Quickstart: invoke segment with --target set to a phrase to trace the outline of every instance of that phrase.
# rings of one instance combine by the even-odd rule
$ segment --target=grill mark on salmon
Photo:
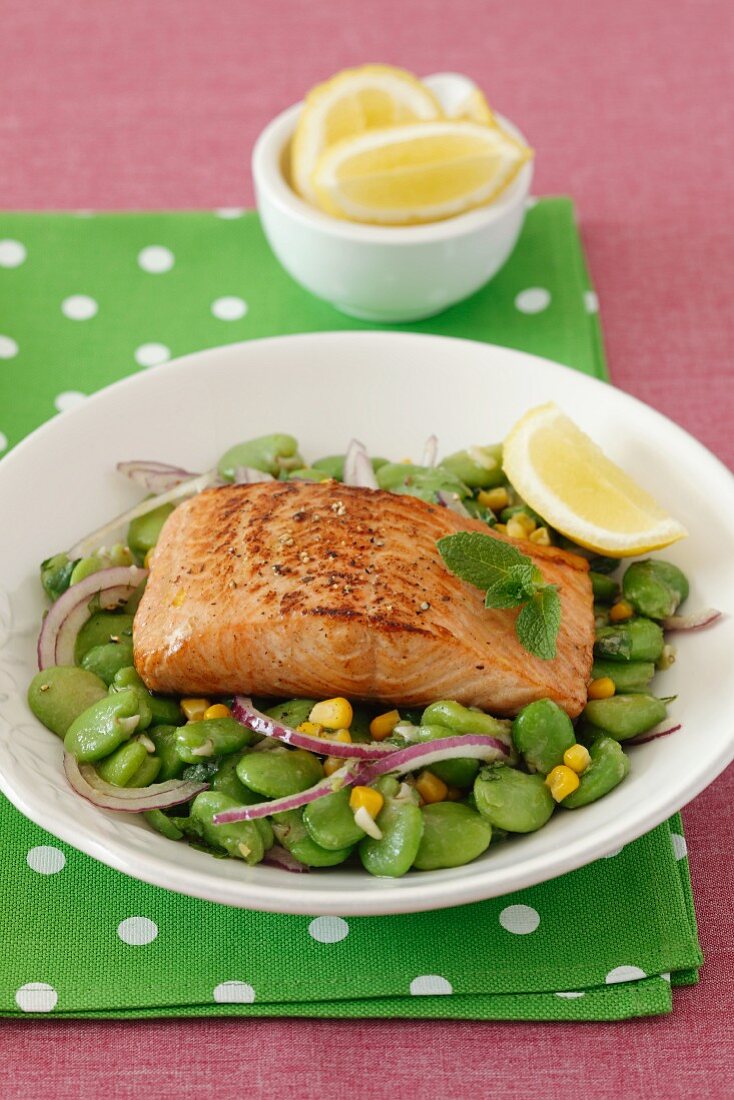
[[[155,551],[148,584],[134,621],[134,663],[149,689],[165,693],[217,695],[242,692],[265,696],[345,697],[417,706],[447,697],[500,714],[512,714],[536,698],[551,697],[573,717],[584,707],[594,636],[593,602],[586,560],[569,552],[524,542],[518,544],[559,591],[562,613],[555,660],[543,661],[524,650],[513,631],[517,611],[485,610],[482,593],[447,571],[436,549],[437,539],[461,530],[478,531],[512,543],[480,522],[405,495],[347,487],[335,482],[293,482],[227,486],[208,490],[179,506],[167,520]]]

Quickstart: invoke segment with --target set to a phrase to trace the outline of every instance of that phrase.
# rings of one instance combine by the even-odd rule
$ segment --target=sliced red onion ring
[[[438,439],[436,435],[432,434],[426,440],[420,465],[427,467],[433,467],[436,465],[438,449]]]
[[[196,473],[188,471],[176,466],[151,460],[133,460],[117,463],[116,470],[129,478],[151,493],[158,494],[166,492],[187,480],[200,476]]]
[[[349,444],[345,455],[343,475],[343,481],[346,486],[374,489],[379,488],[371,463],[364,445],[356,439],[352,439]]]
[[[722,612],[712,608],[708,608],[699,612],[686,615],[674,615],[663,620],[662,624],[664,631],[677,632],[692,631],[702,629],[712,624],[722,617]]]
[[[463,518],[470,518],[470,514],[456,493],[444,490],[438,490],[436,495],[440,504]]]
[[[252,467],[244,466],[239,466],[235,468],[234,484],[252,484],[264,482],[268,482],[276,480],[273,476],[268,473]]]
[[[626,740],[623,744],[624,746],[641,745],[669,735],[678,731],[683,727],[679,724],[661,731],[653,732]]]
[[[76,639],[80,629],[90,616],[89,603],[95,597],[99,598],[100,609],[114,609],[127,599],[148,575],[148,570],[134,566],[119,566],[95,572],[69,588],[54,602],[44,620],[37,643],[38,667],[42,670],[55,665],[74,665],[74,651]]]
[[[298,860],[286,849],[276,844],[266,852],[263,859],[263,863],[279,867],[284,870],[296,873],[308,873],[310,869]]]
[[[398,775],[434,764],[441,761],[458,757],[480,759],[489,762],[503,759],[509,755],[509,748],[496,738],[477,734],[465,734],[448,737],[428,744],[410,746],[396,751],[380,761],[368,763],[359,767],[354,763],[348,762],[336,772],[307,790],[294,795],[267,802],[233,808],[213,816],[214,825],[244,820],[251,820],[297,808],[350,785],[368,785],[380,776],[390,773]]]
[[[67,553],[70,559],[88,556],[94,552],[99,546],[110,541],[110,536],[115,534],[121,527],[126,527],[130,521],[158,508],[167,503],[175,503],[214,485],[219,480],[216,469],[183,482],[169,491],[142,502],[78,541]]]
[[[212,820],[214,825],[246,820],[251,820],[299,808],[326,795],[333,793],[352,783],[355,767],[346,762],[344,766],[305,791],[270,801],[232,808],[215,815]]]
[[[144,788],[124,788],[112,785],[103,780],[89,763],[80,765],[71,753],[65,753],[63,765],[66,777],[75,792],[101,808],[135,813],[158,809],[163,810],[188,801],[209,787],[207,783],[177,780],[171,780]]]
[[[256,709],[249,697],[237,695],[232,706],[232,715],[242,724],[254,732],[315,753],[360,761],[380,759],[397,751],[397,746],[384,744],[379,742],[367,743],[346,743],[306,734],[276,721]]]

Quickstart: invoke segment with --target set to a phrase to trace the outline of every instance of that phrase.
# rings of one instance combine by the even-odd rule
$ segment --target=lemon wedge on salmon
[[[325,150],[345,137],[357,135],[369,130],[420,121],[442,119],[443,112],[436,96],[412,74],[404,70],[386,65],[372,64],[343,71],[309,91],[294,136],[291,151],[291,178],[296,190],[310,202],[317,201],[310,181],[317,163]]]
[[[336,217],[383,225],[405,225],[435,221],[451,217],[492,201],[511,183],[533,152],[501,128],[463,121],[438,120],[369,130],[339,141],[323,153],[310,180],[317,204],[325,212]]]
[[[512,428],[504,443],[503,467],[512,484],[525,501],[553,527],[577,543],[596,552],[616,557],[628,557],[665,547],[687,535],[686,529],[666,511],[624,471],[608,458],[594,442],[552,402],[529,410]]]

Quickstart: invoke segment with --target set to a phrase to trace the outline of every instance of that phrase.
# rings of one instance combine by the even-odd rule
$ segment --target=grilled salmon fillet
[[[593,602],[586,560],[573,554],[524,542],[520,544],[549,583],[557,584],[563,610],[555,660],[536,659],[521,646],[513,629],[517,611],[485,610],[482,593],[447,571],[435,546],[440,537],[464,530],[492,533],[484,523],[406,495],[345,486],[337,482],[309,483],[295,481],[234,485],[208,490],[179,506],[166,521],[154,554],[147,587],[134,619],[134,664],[149,689],[163,693],[217,695],[240,692],[272,697],[346,697],[418,706],[446,697],[507,716],[534,700],[548,696],[575,717],[585,704],[594,636]]]

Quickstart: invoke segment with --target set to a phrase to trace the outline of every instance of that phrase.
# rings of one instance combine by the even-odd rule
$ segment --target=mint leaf
[[[488,587],[485,597],[485,607],[497,609],[508,609],[518,606],[533,596],[537,588],[535,574],[537,570],[531,563],[510,566],[506,575]]]
[[[556,585],[546,585],[531,598],[523,607],[516,621],[516,633],[523,647],[534,655],[544,660],[554,659],[556,655],[556,641],[561,619],[561,606]]]
[[[497,538],[477,532],[460,532],[440,539],[437,544],[438,550],[448,569],[463,580],[485,591],[512,579],[510,571],[514,566],[529,564],[529,559],[513,546],[502,542]]]

